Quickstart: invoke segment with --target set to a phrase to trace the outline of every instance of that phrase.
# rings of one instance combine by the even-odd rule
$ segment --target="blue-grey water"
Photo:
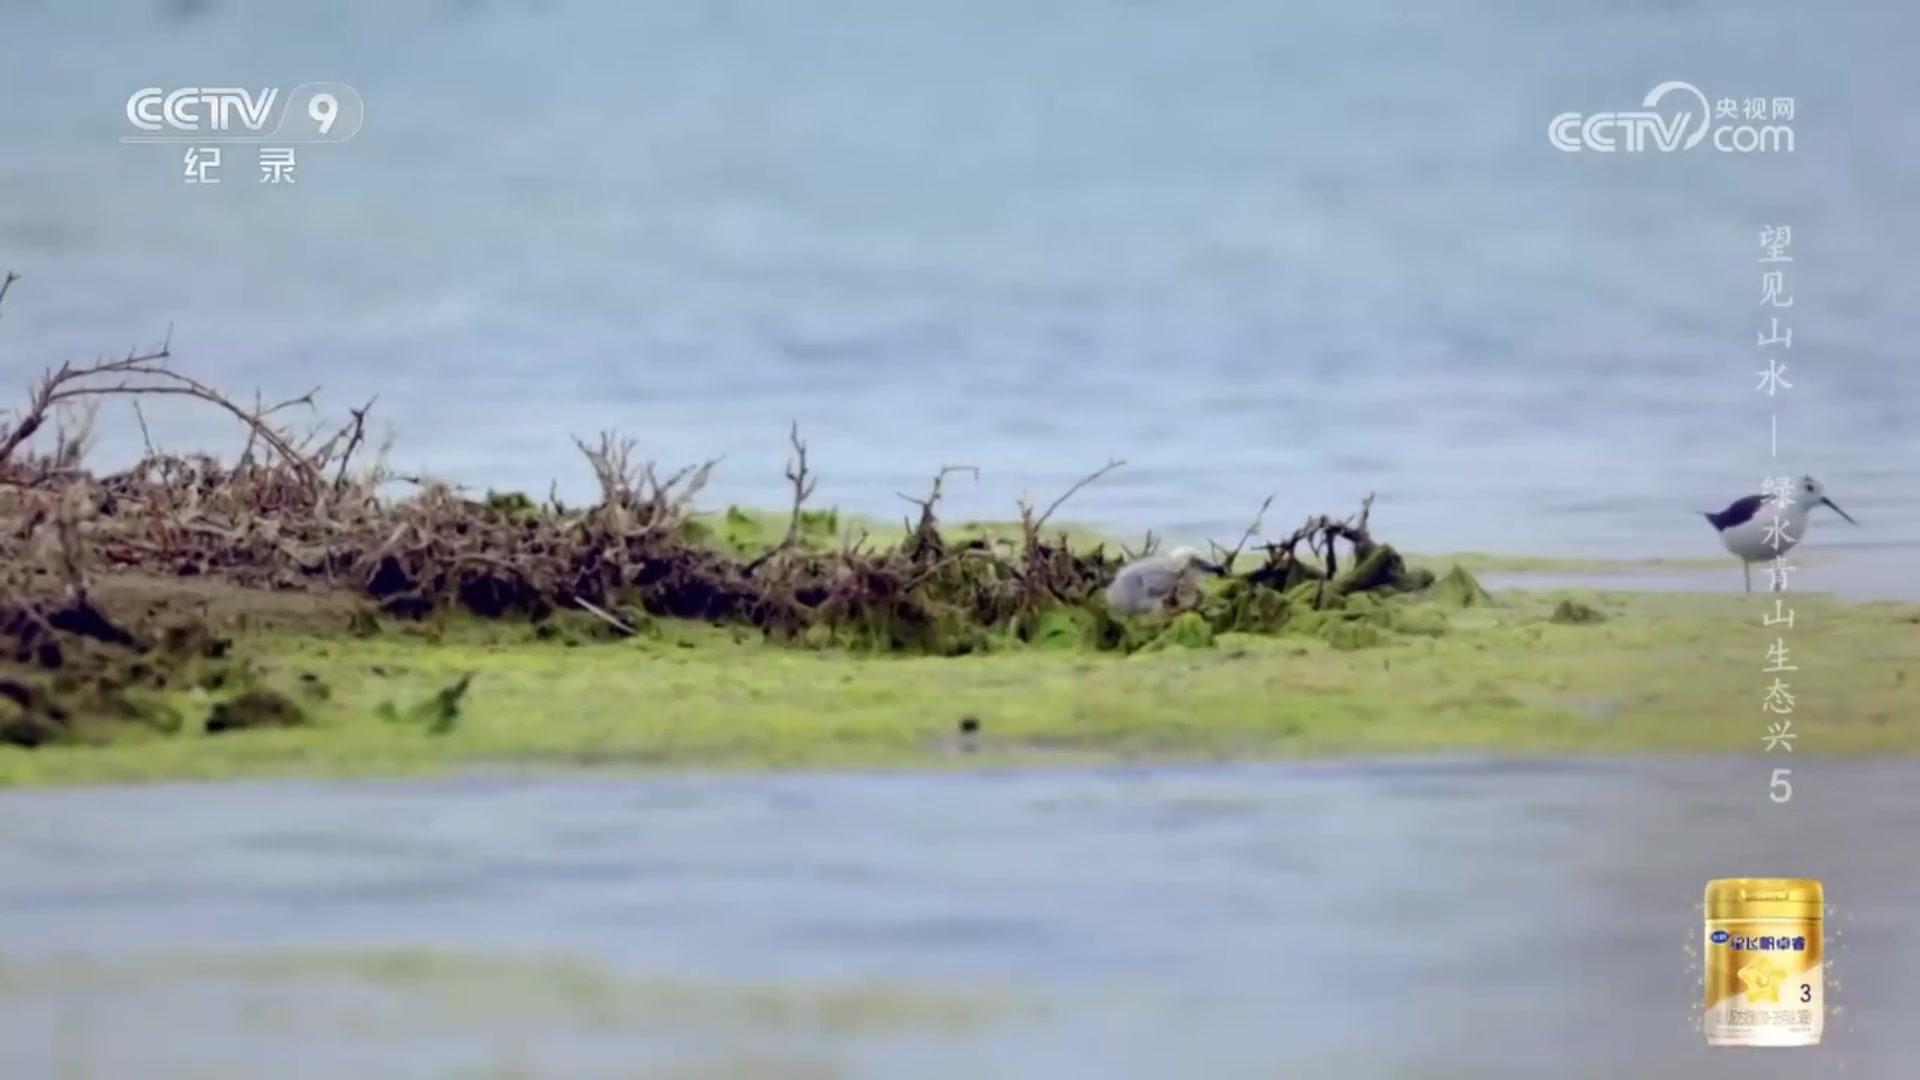
[[[1817,472],[1863,527],[1818,527],[1818,545],[1869,547],[1920,543],[1920,394],[1910,254],[1920,248],[1920,143],[1909,124],[1920,90],[1905,48],[1920,32],[1920,8],[1901,0],[1825,5],[1639,0],[1181,4],[1165,0],[755,2],[7,0],[0,2],[0,263],[29,275],[7,301],[0,342],[15,372],[173,336],[181,365],[239,393],[286,397],[320,383],[334,419],[369,396],[400,435],[393,461],[468,483],[584,495],[592,482],[569,437],[619,427],[670,466],[725,454],[712,497],[779,506],[789,420],[807,435],[822,502],[892,517],[942,463],[976,464],[981,479],[949,485],[954,515],[1008,517],[1023,492],[1045,502],[1112,456],[1129,465],[1076,497],[1064,517],[1231,540],[1269,492],[1276,526],[1378,494],[1378,531],[1419,549],[1684,556],[1718,551],[1698,516],[1784,470]],[[122,145],[126,96],[144,86],[292,87],[310,79],[349,82],[367,103],[366,126],[350,143],[300,148],[294,186],[260,184],[251,147],[229,147],[219,186],[186,185],[180,146]],[[1690,81],[1711,99],[1792,98],[1791,153],[1563,154],[1546,136],[1552,115],[1627,110],[1665,79]],[[164,447],[235,451],[243,439],[221,414],[149,403],[147,423]],[[1790,227],[1789,308],[1762,308],[1760,229]],[[1785,315],[1789,390],[1756,393],[1766,314]],[[99,461],[125,459],[142,441],[118,401],[101,420]]]
[[[658,779],[486,779],[422,785],[223,785],[0,795],[0,1039],[10,1077],[417,1076],[1085,1077],[1631,1078],[1913,1077],[1915,993],[1916,765],[1796,760],[1790,801],[1766,801],[1770,760],[1576,764],[1449,761],[1276,767]],[[1794,1051],[1710,1050],[1696,1030],[1700,891],[1711,877],[1818,876],[1827,884],[1831,996],[1824,1044]]]

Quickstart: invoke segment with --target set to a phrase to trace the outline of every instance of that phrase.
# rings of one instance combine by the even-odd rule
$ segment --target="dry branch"
[[[637,631],[615,616],[601,608],[582,598],[576,597],[574,603],[583,610],[606,623],[627,637],[635,636]]]
[[[804,503],[813,493],[816,481],[808,470],[806,445],[798,436],[797,420],[790,426],[790,443],[795,453],[789,462],[784,474],[792,486],[793,494],[789,526],[780,546],[784,550],[791,550],[799,544],[802,536],[802,518]]]
[[[316,467],[290,445],[285,435],[267,423],[266,418],[281,409],[300,403],[311,404],[312,392],[270,408],[246,410],[207,385],[175,371],[162,362],[171,357],[169,344],[165,342],[146,352],[133,351],[121,358],[77,366],[67,362],[46,372],[31,389],[26,409],[9,429],[0,434],[0,467],[6,466],[17,449],[41,429],[50,414],[66,403],[110,396],[186,396],[217,407],[238,418],[250,430],[248,449],[243,455],[243,463],[249,460],[254,439],[269,446],[283,463],[297,472],[308,486],[317,488],[319,477]],[[102,386],[96,380],[118,379]]]
[[[1259,533],[1265,514],[1276,496],[1270,493],[1260,506],[1255,515],[1232,550],[1225,559],[1219,559],[1219,553],[1223,549],[1209,541],[1217,564],[1229,571],[1233,568],[1248,541]]]
[[[1073,484],[1046,509],[1032,525],[1032,531],[1037,533],[1060,507],[1066,503],[1071,497],[1085,487],[1101,478],[1108,473],[1126,464],[1123,459],[1112,459],[1107,464]]]
[[[907,532],[906,553],[909,559],[919,562],[929,558],[938,559],[945,551],[945,545],[938,528],[936,508],[943,494],[944,481],[949,475],[960,472],[971,473],[977,482],[979,475],[978,467],[969,465],[943,465],[933,478],[926,499],[917,499],[902,493],[895,493],[901,498],[920,507],[919,520],[914,523],[904,523]]]

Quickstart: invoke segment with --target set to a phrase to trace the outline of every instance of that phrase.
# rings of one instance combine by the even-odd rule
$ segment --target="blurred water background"
[[[1354,1078],[1358,1080],[1790,1080],[1808,1076],[1900,1080],[1914,1076],[1911,913],[1920,864],[1892,856],[1920,824],[1914,761],[1836,762],[1796,756],[1792,803],[1775,807],[1759,793],[1771,759],[1559,762],[1453,760],[886,775],[853,773],[658,778],[502,776],[422,783],[218,784],[0,794],[0,1037],[10,1077],[336,1080],[339,1076],[583,1080],[727,1078]],[[1711,1050],[1698,1030],[1702,891],[1708,878],[1759,873],[1819,876],[1826,885],[1826,1039],[1813,1050]]]
[[[1920,245],[1920,144],[1907,124],[1920,84],[1901,50],[1920,33],[1920,8],[1895,0],[1824,7],[1647,0],[1179,4],[1171,0],[712,2],[402,0],[243,4],[226,0],[0,0],[0,264],[25,273],[0,322],[0,356],[12,376],[157,340],[171,324],[180,365],[242,395],[291,396],[319,383],[330,418],[370,397],[399,435],[394,462],[476,486],[585,495],[593,483],[569,436],[618,427],[669,467],[725,454],[709,500],[784,506],[787,424],[798,420],[821,478],[816,502],[892,517],[943,463],[976,464],[981,479],[952,484],[952,515],[1009,518],[1023,493],[1044,503],[1113,456],[1129,465],[1077,496],[1063,517],[1230,542],[1271,491],[1275,527],[1378,493],[1377,531],[1407,548],[1678,558],[1719,552],[1698,516],[1780,472],[1813,470],[1864,526],[1819,526],[1819,548],[1883,549],[1920,543],[1920,385],[1909,353],[1920,332],[1906,261]],[[122,145],[127,95],[144,86],[275,86],[346,81],[364,97],[369,118],[352,142],[300,148],[293,186],[261,184],[252,146],[229,146],[218,186],[185,184],[181,146]],[[1548,142],[1551,116],[1631,109],[1665,79],[1688,80],[1711,99],[1792,98],[1792,152],[1562,153]],[[217,412],[152,406],[146,416],[163,448],[236,451],[242,436]],[[1791,228],[1790,310],[1761,307],[1760,229]],[[1766,314],[1792,329],[1787,391],[1757,393]],[[99,464],[125,462],[142,444],[129,410],[103,411]]]

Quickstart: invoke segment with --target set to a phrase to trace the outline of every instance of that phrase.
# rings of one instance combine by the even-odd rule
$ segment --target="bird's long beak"
[[[1857,526],[1858,523],[1829,498],[1823,497],[1821,501],[1825,505],[1833,509],[1844,519]]]
[[[1203,560],[1196,559],[1193,564],[1199,569],[1217,576],[1225,576],[1228,572],[1225,567],[1219,564]]]

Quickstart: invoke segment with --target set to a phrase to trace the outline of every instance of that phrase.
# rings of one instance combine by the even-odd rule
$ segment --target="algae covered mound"
[[[377,633],[380,617],[415,619],[451,612],[549,625],[557,613],[588,613],[621,637],[642,634],[654,618],[687,619],[752,627],[774,641],[895,653],[961,655],[1016,642],[1133,651],[1163,637],[1166,626],[1136,626],[1108,611],[1101,594],[1128,557],[1048,523],[1072,494],[1125,463],[1117,460],[1083,478],[1042,510],[1021,500],[1018,519],[1003,538],[946,536],[936,514],[945,480],[970,466],[943,466],[898,538],[878,543],[831,511],[807,506],[817,481],[797,426],[789,431],[791,508],[777,517],[733,510],[714,522],[692,508],[719,460],[664,475],[638,454],[636,441],[608,433],[577,444],[597,480],[598,496],[585,506],[495,490],[476,500],[433,478],[399,476],[367,448],[367,404],[329,434],[321,427],[302,437],[275,417],[284,409],[314,405],[314,392],[277,405],[250,407],[174,369],[167,346],[48,372],[0,427],[0,563],[36,567],[81,598],[101,573],[215,581],[251,590],[348,592],[366,603],[343,630]],[[1367,532],[1370,495],[1356,518],[1316,517],[1217,588],[1195,593],[1207,635],[1327,625],[1329,640],[1364,643],[1382,616],[1340,615],[1355,597],[1415,593],[1433,583]],[[127,470],[100,477],[83,468],[92,405],[145,394],[191,399],[240,421],[248,438],[237,461],[152,451]],[[160,707],[133,704],[114,667],[168,668],[145,638],[83,622],[84,604],[51,621],[15,604],[12,644],[83,655],[90,690],[141,716]],[[44,692],[27,693],[23,675],[11,682],[15,713],[37,717],[34,738],[76,737]],[[246,712],[264,723],[289,724],[291,712],[257,700]],[[1260,522],[1256,520],[1222,564],[1231,572]],[[243,726],[231,702],[215,721],[217,731]],[[1173,636],[1199,642],[1190,619]],[[32,440],[50,433],[54,446],[37,451]]]
[[[256,412],[230,407],[253,428],[253,446],[231,466],[208,457],[150,454],[128,470],[96,478],[64,444],[50,455],[0,457],[0,523],[0,557],[34,563],[82,594],[100,566],[162,578],[215,580],[251,590],[345,590],[367,602],[347,629],[375,633],[380,616],[410,620],[448,612],[549,623],[557,613],[590,613],[619,636],[635,636],[655,618],[690,619],[754,628],[774,641],[895,653],[962,655],[1016,643],[1075,641],[1096,648],[1132,651],[1160,636],[1161,628],[1132,628],[1108,611],[1101,595],[1129,554],[1079,542],[1048,521],[1074,491],[1124,463],[1110,462],[1041,511],[1022,501],[1018,519],[1001,539],[948,537],[937,516],[945,468],[919,504],[919,519],[889,543],[841,529],[839,513],[806,508],[815,480],[797,429],[791,433],[793,504],[783,519],[731,509],[716,524],[692,507],[717,461],[662,477],[637,457],[633,441],[605,433],[596,444],[578,443],[598,482],[599,498],[583,507],[496,491],[474,500],[427,478],[397,478],[378,463],[353,469],[366,412],[311,450]],[[1317,517],[1203,597],[1202,616],[1211,632],[1278,632],[1303,613],[1338,609],[1354,595],[1412,593],[1432,583],[1366,531],[1370,499],[1356,518]],[[122,373],[111,364],[98,370],[56,372],[49,383]],[[183,380],[196,396],[225,401],[200,384]],[[398,498],[389,489],[403,482],[414,489]],[[164,367],[136,369],[157,379]]]
[[[1194,592],[1186,607],[1141,619],[1121,619],[1107,609],[1102,593],[1128,557],[1097,544],[1083,551],[1024,504],[1014,536],[1002,541],[946,538],[934,511],[938,490],[922,502],[921,519],[892,544],[832,535],[839,516],[801,509],[808,482],[799,480],[786,532],[755,547],[746,514],[728,512],[722,537],[689,509],[700,478],[654,481],[651,467],[628,465],[629,447],[609,437],[587,454],[601,480],[602,499],[582,508],[495,493],[476,502],[430,482],[405,499],[379,498],[371,481],[349,482],[337,467],[153,459],[99,480],[75,469],[42,476],[34,490],[41,524],[65,559],[80,567],[110,559],[116,569],[172,578],[210,578],[255,590],[345,589],[366,601],[344,630],[377,633],[381,617],[411,620],[454,611],[489,619],[519,619],[550,628],[559,614],[592,614],[608,637],[641,635],[658,619],[689,619],[750,627],[778,642],[894,653],[961,655],[1019,643],[1134,651],[1162,637],[1164,621],[1194,609],[1210,634],[1316,631],[1344,648],[1373,643],[1394,619],[1359,609],[1366,599],[1436,592],[1432,573],[1409,567],[1393,547],[1373,540],[1364,519],[1318,517],[1212,587]],[[1450,603],[1473,603],[1485,593],[1458,569],[1442,585]],[[0,539],[0,552],[28,556],[27,546]],[[60,528],[77,507],[86,529]]]
[[[1453,607],[1464,608],[1486,606],[1493,602],[1491,597],[1472,574],[1457,564],[1443,577],[1433,584],[1432,595],[1437,602]]]
[[[118,624],[84,597],[57,604],[14,598],[0,606],[0,743],[30,748],[49,744],[102,742],[130,724],[168,735],[182,730],[196,707],[205,715],[204,731],[212,732],[269,723],[296,724],[303,720],[300,707],[275,691],[256,685],[253,670],[232,655],[229,640],[210,634],[203,624],[186,621],[140,633]]]
[[[1606,615],[1590,605],[1578,600],[1568,598],[1560,601],[1550,616],[1550,622],[1568,625],[1591,625],[1606,621]]]
[[[1440,609],[1455,605],[1458,592],[1487,597],[1470,574],[1458,568],[1438,583],[1432,571],[1410,566],[1393,546],[1375,541],[1367,529],[1371,498],[1356,517],[1343,520],[1317,517],[1282,543],[1266,545],[1265,563],[1245,574],[1231,575],[1202,602],[1201,609],[1215,632],[1284,633],[1318,638],[1339,649],[1365,648],[1388,640],[1393,635],[1436,636],[1447,631],[1447,619]],[[1302,558],[1296,550],[1304,543],[1318,558]]]

